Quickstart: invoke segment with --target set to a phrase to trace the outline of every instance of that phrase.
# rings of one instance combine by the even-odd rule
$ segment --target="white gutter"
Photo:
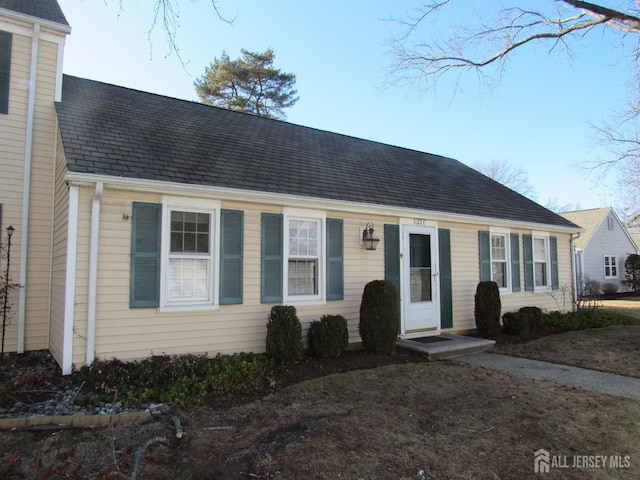
[[[278,205],[294,204],[298,207],[331,210],[335,210],[374,215],[383,215],[411,218],[428,218],[434,221],[467,223],[480,225],[538,230],[548,230],[566,233],[575,233],[585,229],[502,219],[415,209],[319,198],[277,193],[263,192],[213,186],[193,185],[171,182],[72,172],[66,172],[65,180],[74,185],[92,188],[96,182],[103,182],[106,188],[116,190],[142,192],[202,198],[224,199]]]
[[[95,193],[92,202],[90,240],[89,263],[88,300],[87,332],[86,343],[86,361],[87,365],[91,365],[95,358],[96,305],[97,291],[98,263],[100,214],[101,200],[103,193],[103,183],[99,182],[95,186]]]
[[[30,70],[29,89],[28,97],[24,163],[23,186],[20,253],[20,264],[19,283],[23,288],[19,289],[18,338],[17,353],[24,353],[25,349],[26,303],[27,283],[27,269],[29,222],[31,172],[33,139],[35,111],[35,101],[40,27],[39,23],[33,23]]]
[[[74,322],[76,276],[77,252],[78,222],[79,200],[79,187],[71,186],[69,190],[68,209],[67,240],[65,288],[63,330],[62,375],[68,375],[72,373]]]

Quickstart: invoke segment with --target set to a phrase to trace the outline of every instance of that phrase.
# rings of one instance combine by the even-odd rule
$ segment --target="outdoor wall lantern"
[[[366,250],[376,250],[378,244],[380,240],[375,234],[373,222],[369,222],[364,229],[362,235],[362,242],[364,243]]]
[[[12,225],[9,225],[6,229],[7,235],[10,239],[11,238],[15,229],[14,228]]]

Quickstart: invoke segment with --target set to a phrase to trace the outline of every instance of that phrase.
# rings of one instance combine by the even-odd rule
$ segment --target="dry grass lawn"
[[[199,408],[178,414],[187,433],[181,442],[173,439],[169,445],[153,444],[142,457],[137,479],[231,479],[270,478],[286,480],[303,479],[539,479],[533,469],[534,452],[542,447],[553,455],[566,456],[569,467],[574,457],[587,455],[628,456],[630,468],[556,468],[543,478],[635,479],[640,478],[640,403],[539,381],[515,378],[501,373],[452,362],[384,366],[373,370],[347,372],[297,384],[258,401],[222,410]],[[127,426],[80,431],[30,432],[0,433],[0,478],[116,478],[129,476],[137,444],[155,436],[174,438],[169,417],[143,426]]]

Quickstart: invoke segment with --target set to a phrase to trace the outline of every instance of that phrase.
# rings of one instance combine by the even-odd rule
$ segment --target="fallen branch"
[[[139,446],[134,455],[130,480],[135,480],[139,466],[140,458],[147,448],[151,445],[157,443],[162,443],[167,444],[170,442],[164,437],[155,436],[147,440]]]

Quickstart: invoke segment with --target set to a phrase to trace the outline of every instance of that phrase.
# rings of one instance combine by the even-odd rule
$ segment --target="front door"
[[[401,258],[402,262],[402,334],[408,334],[422,332],[439,331],[440,327],[439,317],[438,288],[438,256],[436,236],[436,227],[412,226],[403,226]]]

